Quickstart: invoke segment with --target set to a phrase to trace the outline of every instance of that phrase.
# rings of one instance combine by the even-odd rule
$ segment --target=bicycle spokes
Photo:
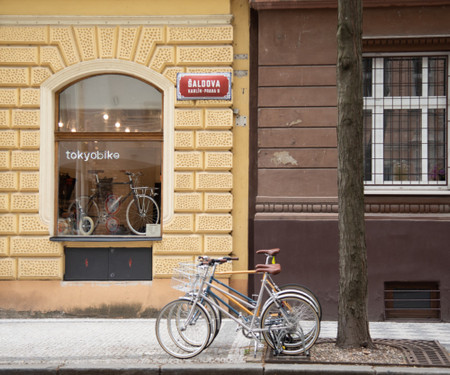
[[[147,224],[157,224],[159,220],[159,209],[156,203],[152,198],[147,195],[137,195],[133,199],[128,206],[127,211],[127,223],[129,227],[134,233],[142,235],[146,233],[146,228]]]

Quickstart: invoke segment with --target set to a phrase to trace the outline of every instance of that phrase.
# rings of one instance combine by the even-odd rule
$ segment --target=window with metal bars
[[[364,176],[366,187],[388,186],[393,187],[398,186],[416,188],[427,187],[448,188],[447,115],[447,85],[448,71],[447,56],[414,56],[410,57],[386,56],[384,57],[364,57],[363,63],[364,121]]]

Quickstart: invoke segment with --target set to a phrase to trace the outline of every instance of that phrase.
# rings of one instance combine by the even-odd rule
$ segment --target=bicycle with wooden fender
[[[319,307],[313,298],[303,291],[289,289],[277,291],[268,282],[269,276],[281,272],[281,265],[269,263],[271,249],[258,251],[266,255],[266,263],[257,265],[255,271],[262,274],[261,287],[257,299],[250,298],[215,278],[216,266],[239,259],[234,257],[211,258],[207,257],[199,257],[197,264],[181,264],[178,274],[173,277],[178,289],[185,291],[186,295],[168,304],[161,310],[156,323],[156,335],[159,343],[166,352],[177,358],[189,358],[199,354],[213,342],[221,327],[222,315],[235,321],[246,337],[254,339],[255,351],[259,342],[263,340],[273,349],[275,354],[284,354],[288,355],[309,354],[309,350],[318,338],[320,329]]]

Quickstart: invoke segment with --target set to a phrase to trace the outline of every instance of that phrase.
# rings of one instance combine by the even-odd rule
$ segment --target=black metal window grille
[[[447,170],[448,166],[447,139],[447,57],[440,56],[432,57],[419,56],[421,57],[380,57],[363,59],[364,125],[364,177],[366,185],[385,185],[397,186],[401,185],[418,186],[424,185],[431,186],[447,185]]]
[[[385,313],[386,319],[440,319],[440,291],[438,282],[386,282],[384,291]]]

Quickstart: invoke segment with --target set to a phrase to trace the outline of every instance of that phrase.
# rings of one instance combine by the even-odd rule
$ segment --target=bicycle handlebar
[[[222,264],[227,262],[235,260],[239,260],[239,258],[237,257],[232,257],[228,256],[220,258],[211,258],[207,256],[199,256],[198,259],[202,265],[213,265],[216,263]]]

